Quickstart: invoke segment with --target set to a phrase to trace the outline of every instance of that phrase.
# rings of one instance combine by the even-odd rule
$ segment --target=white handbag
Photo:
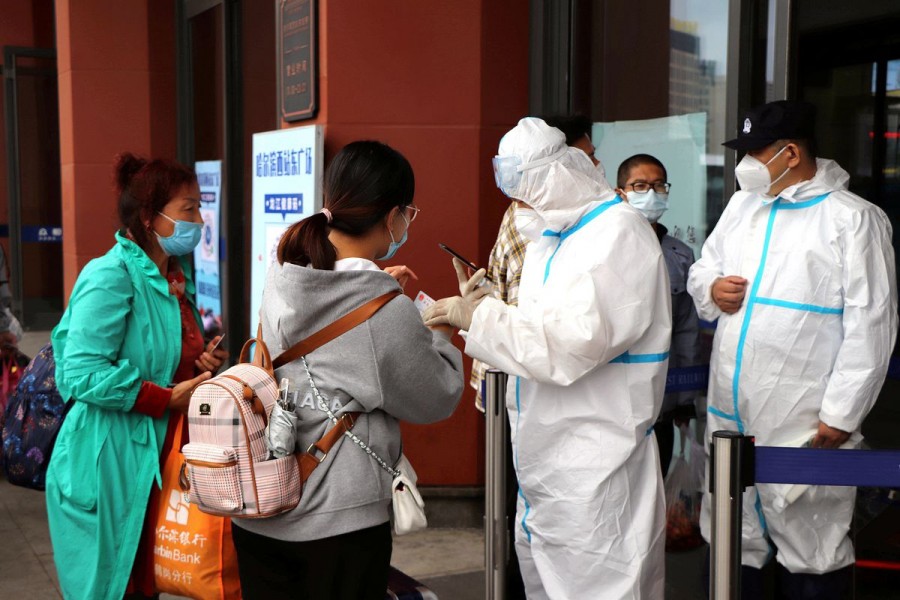
[[[412,466],[402,452],[393,469],[366,444],[352,432],[348,430],[343,434],[348,437],[392,476],[392,503],[394,518],[394,532],[398,535],[403,535],[421,530],[427,527],[427,520],[424,508],[424,502],[416,486],[417,476]],[[320,407],[336,425],[338,419],[330,409],[314,382],[305,355],[300,358],[307,374],[310,385]]]
[[[417,475],[405,455],[401,453],[400,458],[395,466],[395,470],[399,474],[394,476],[392,487],[392,501],[394,517],[394,530],[397,535],[403,535],[427,528],[427,521],[424,508],[424,502],[416,486]]]

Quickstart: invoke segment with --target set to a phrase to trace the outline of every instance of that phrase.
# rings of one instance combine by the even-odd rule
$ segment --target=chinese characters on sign
[[[278,12],[278,58],[279,100],[281,116],[285,121],[292,122],[314,117],[317,109],[317,70],[316,57],[317,47],[316,0],[281,0]]]
[[[273,150],[255,153],[256,177],[270,177],[293,176],[304,174],[308,175],[312,173],[313,161],[311,146],[304,148],[293,148]]]
[[[252,253],[250,318],[251,324],[251,334],[255,331],[266,273],[276,256],[278,243],[288,227],[300,220],[311,215],[321,207],[321,191],[323,143],[321,127],[314,125],[253,134],[253,195],[251,249]]]

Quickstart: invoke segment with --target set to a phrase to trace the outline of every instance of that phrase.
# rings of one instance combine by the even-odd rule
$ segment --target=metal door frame
[[[193,66],[192,55],[191,19],[218,6],[222,6],[223,48],[223,119],[222,194],[221,231],[225,232],[226,248],[220,259],[222,312],[229,330],[246,332],[248,315],[244,314],[244,286],[239,284],[246,279],[244,264],[247,247],[244,232],[244,156],[241,4],[239,0],[177,0],[176,8],[177,104],[178,160],[190,167],[195,163]],[[241,347],[242,335],[229,335],[224,342],[235,358]]]

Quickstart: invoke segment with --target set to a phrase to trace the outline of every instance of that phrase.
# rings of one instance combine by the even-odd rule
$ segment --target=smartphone
[[[219,339],[216,343],[212,348],[207,351],[211,353],[217,349],[223,340],[226,334],[222,333],[221,335],[220,333]]]
[[[457,252],[443,243],[439,243],[439,247],[446,252],[450,254],[460,260],[474,272],[479,270],[480,268]],[[485,278],[487,280],[493,282],[490,276],[486,273]]]

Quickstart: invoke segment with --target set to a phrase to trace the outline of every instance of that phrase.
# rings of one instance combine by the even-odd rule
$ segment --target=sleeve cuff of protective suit
[[[844,415],[840,415],[829,413],[823,408],[818,415],[821,422],[828,426],[845,432],[852,433],[858,430],[861,424],[861,419],[848,417]]]
[[[485,319],[494,312],[489,308],[494,304],[502,306],[506,306],[501,300],[487,296],[479,305],[474,312],[472,318],[469,329],[463,338],[466,343],[465,351],[469,356],[483,361],[483,356],[477,356],[469,352],[470,348],[470,338],[477,340],[483,335],[483,330],[485,326]],[[461,329],[460,333],[461,337],[463,333]]]
[[[148,381],[144,381],[141,386],[138,396],[131,411],[147,415],[155,418],[159,418],[163,415],[169,404],[172,394],[172,390],[168,388],[164,388]]]
[[[723,313],[723,312],[714,301],[712,297],[712,290],[713,284],[717,278],[714,278],[705,288],[704,296],[702,301],[698,307],[698,314],[703,320],[711,322],[719,318]]]

